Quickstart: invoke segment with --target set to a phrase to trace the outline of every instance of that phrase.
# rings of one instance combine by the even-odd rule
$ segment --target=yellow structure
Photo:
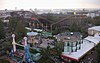
[[[74,12],[74,15],[76,15],[76,12]]]

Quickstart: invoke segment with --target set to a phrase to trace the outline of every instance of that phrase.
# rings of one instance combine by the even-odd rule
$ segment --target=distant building
[[[64,59],[67,53],[69,56],[71,53],[76,52],[81,49],[82,39],[82,35],[78,32],[66,32],[64,33],[59,34],[55,37],[57,37],[57,40],[62,40],[60,41],[64,42],[64,51],[62,53],[62,58],[66,61],[68,62],[69,60],[69,58],[66,58],[66,60]],[[65,55],[65,53],[66,53],[66,54]]]
[[[99,16],[100,16],[100,12],[88,12],[87,16],[93,18]]]
[[[20,11],[15,11],[11,13],[11,16],[15,16],[15,17],[19,16],[23,16],[25,18],[31,18],[33,14],[33,13],[29,11],[19,10]]]
[[[13,10],[0,10],[0,18],[4,18],[11,17],[11,12],[13,12]]]
[[[59,37],[59,39],[61,39],[63,43],[64,42],[65,46],[64,46],[64,52],[68,52],[70,54],[71,52],[74,52],[80,49],[80,46],[82,42],[81,40],[82,40],[82,35],[79,32],[66,32],[64,33]],[[58,38],[58,37],[57,38]]]
[[[88,28],[88,34],[91,35],[95,35],[96,33],[100,33],[100,26],[95,26]]]

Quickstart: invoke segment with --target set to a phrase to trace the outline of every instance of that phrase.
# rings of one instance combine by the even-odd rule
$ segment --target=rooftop
[[[67,36],[62,36],[58,38],[64,39],[63,40],[63,42],[74,42],[78,41],[78,38],[74,36],[69,36],[71,37]]]
[[[78,32],[64,32],[66,33],[62,33],[55,36],[59,39],[62,39],[63,42],[75,42],[79,40],[81,36],[82,35]]]
[[[100,26],[95,26],[88,28],[88,30],[93,30],[100,31]]]

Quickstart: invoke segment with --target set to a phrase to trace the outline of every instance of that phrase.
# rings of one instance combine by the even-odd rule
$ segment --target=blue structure
[[[24,47],[25,53],[25,59],[27,63],[29,63],[33,62],[31,56],[30,52],[29,51],[29,47],[27,46]]]
[[[9,51],[11,51],[9,55],[9,57],[13,56],[14,52],[13,48],[11,48],[11,50]]]
[[[13,33],[12,38],[13,36],[13,42],[12,43],[14,47],[12,48],[11,49],[11,53],[10,51],[9,57],[15,56],[14,55],[14,54],[16,51],[16,45],[24,47],[24,50],[23,55],[24,53],[23,59],[19,62],[22,63],[25,61],[25,63],[36,63],[33,61],[36,61],[41,58],[41,57],[40,53],[38,53],[34,55],[31,54],[29,50],[29,48],[27,44],[27,37],[24,37],[25,43],[25,45],[21,45],[15,42],[15,35]],[[37,35],[37,33],[33,34],[35,33],[33,32],[32,31],[33,35]],[[30,34],[29,33],[29,35],[30,35]]]

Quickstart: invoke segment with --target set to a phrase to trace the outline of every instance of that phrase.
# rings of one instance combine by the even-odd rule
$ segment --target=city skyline
[[[3,9],[10,9],[14,10],[15,8],[18,9],[36,9],[34,8],[41,9],[68,9],[81,8],[100,8],[100,0],[0,0],[0,5],[1,3],[0,10]]]

